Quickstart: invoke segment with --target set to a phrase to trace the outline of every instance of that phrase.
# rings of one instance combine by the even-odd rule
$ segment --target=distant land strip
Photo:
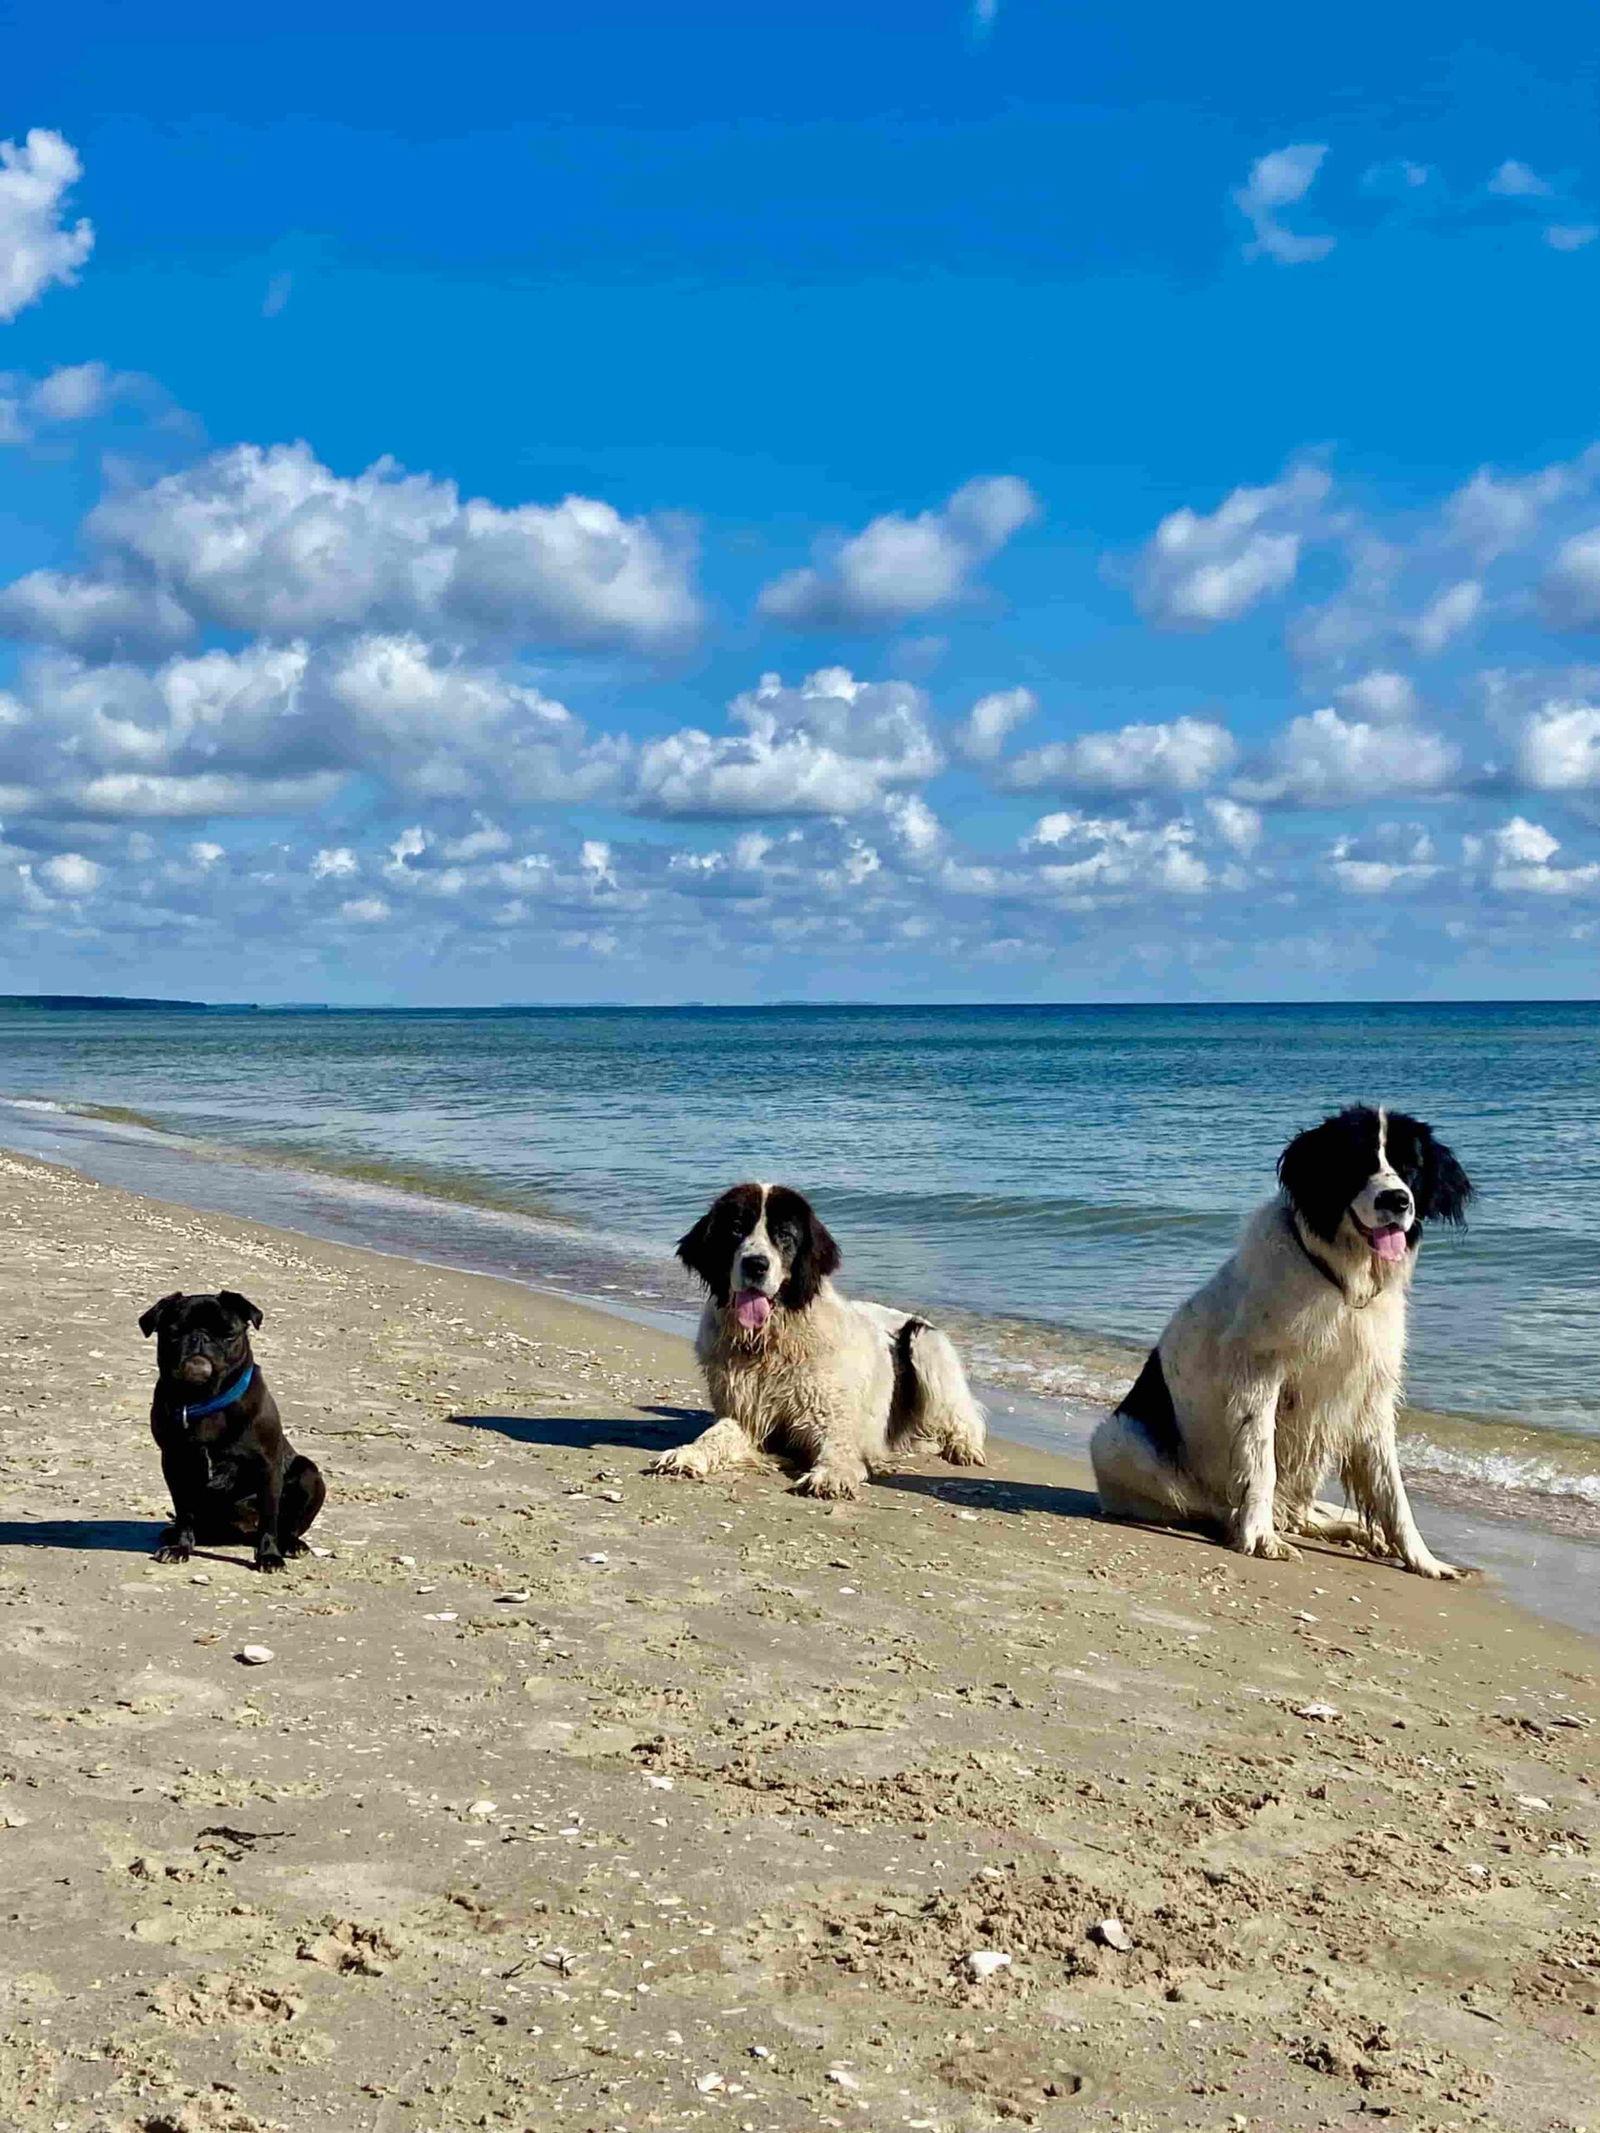
[[[151,1011],[197,1013],[255,1011],[254,1003],[211,1003],[199,1001],[118,996],[37,994],[0,995],[0,1011],[28,1009],[59,1011]]]

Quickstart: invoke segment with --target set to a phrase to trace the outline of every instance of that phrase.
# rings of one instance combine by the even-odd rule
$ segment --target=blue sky
[[[437,1003],[549,998],[1244,998],[1592,994],[1600,909],[1600,421],[1594,378],[1600,179],[1589,12],[1353,5],[1327,21],[1274,8],[838,5],[798,7],[281,8],[242,27],[190,6],[11,11],[0,131],[0,687],[0,987]]]

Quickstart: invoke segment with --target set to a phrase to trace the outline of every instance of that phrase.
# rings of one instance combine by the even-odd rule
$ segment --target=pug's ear
[[[263,1325],[263,1312],[238,1291],[219,1291],[218,1301],[236,1316],[258,1329]]]
[[[141,1332],[147,1339],[157,1330],[170,1310],[182,1301],[184,1292],[179,1291],[169,1293],[150,1306],[139,1318],[138,1323]]]

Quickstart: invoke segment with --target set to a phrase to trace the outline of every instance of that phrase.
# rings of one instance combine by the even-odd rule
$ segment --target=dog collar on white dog
[[[1347,1286],[1338,1273],[1310,1248],[1301,1233],[1298,1217],[1291,1212],[1289,1219],[1289,1231],[1304,1256],[1329,1283],[1336,1288],[1352,1310],[1365,1309],[1376,1297],[1378,1290],[1375,1284],[1371,1295],[1358,1302],[1353,1299]]]

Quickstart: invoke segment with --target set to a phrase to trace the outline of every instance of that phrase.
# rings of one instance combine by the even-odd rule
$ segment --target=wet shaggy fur
[[[174,1291],[151,1306],[138,1320],[143,1335],[157,1335],[157,1377],[150,1422],[173,1503],[173,1519],[157,1549],[159,1562],[185,1562],[196,1546],[253,1541],[255,1567],[268,1573],[283,1568],[286,1557],[305,1552],[304,1536],[325,1503],[325,1483],[314,1461],[295,1452],[283,1434],[277,1405],[257,1365],[242,1397],[212,1414],[194,1417],[188,1411],[223,1393],[254,1365],[249,1332],[263,1323],[263,1313],[240,1293],[226,1291],[196,1296]]]
[[[698,1438],[655,1461],[654,1473],[699,1480],[768,1452],[800,1466],[799,1492],[825,1498],[853,1498],[869,1474],[913,1441],[928,1444],[953,1465],[983,1464],[985,1424],[952,1343],[923,1319],[843,1296],[832,1283],[841,1255],[831,1234],[802,1195],[784,1186],[747,1183],[725,1192],[679,1243],[678,1256],[709,1292],[695,1344],[715,1420]],[[740,1294],[765,1298],[768,1312],[759,1326],[740,1324]]]
[[[1439,1579],[1462,1574],[1433,1556],[1417,1530],[1399,1468],[1395,1418],[1403,1371],[1408,1293],[1425,1222],[1461,1225],[1473,1189],[1458,1161],[1424,1123],[1401,1113],[1355,1105],[1296,1137],[1279,1160],[1280,1193],[1254,1214],[1233,1257],[1173,1315],[1125,1401],[1095,1430],[1091,1451],[1103,1511],[1111,1517],[1219,1527],[1235,1550],[1269,1558],[1292,1557],[1291,1535],[1351,1542],[1396,1558],[1411,1572]],[[1352,1510],[1318,1502],[1316,1491],[1330,1471],[1341,1476]]]

